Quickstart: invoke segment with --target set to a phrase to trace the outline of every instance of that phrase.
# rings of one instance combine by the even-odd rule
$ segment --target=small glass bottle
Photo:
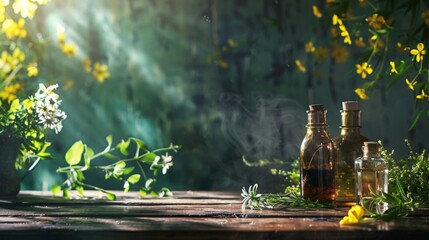
[[[387,161],[380,156],[380,145],[376,142],[365,142],[362,148],[363,152],[363,157],[360,157],[355,160],[356,178],[356,188],[357,202],[362,205],[362,198],[371,196],[371,191],[376,192],[381,192],[379,191],[388,192],[388,166]],[[375,205],[373,210],[379,213],[383,213],[387,208],[386,204]]]
[[[358,102],[354,101],[347,101],[342,103],[342,109],[341,114],[342,118],[341,135],[334,138],[333,141],[335,146],[337,157],[336,155],[335,172],[336,200],[338,206],[350,206],[356,204],[356,193],[355,186],[356,188],[355,178],[356,180],[354,165],[355,159],[362,156],[362,146],[365,141],[370,141],[367,137],[361,135],[360,130],[360,114],[361,112],[358,107]]]
[[[314,104],[309,106],[308,117],[307,131],[300,148],[300,155],[301,195],[303,198],[326,203],[330,203],[335,201],[335,185],[334,178],[335,174],[334,169],[334,145],[327,131],[326,116],[326,111],[322,104]]]

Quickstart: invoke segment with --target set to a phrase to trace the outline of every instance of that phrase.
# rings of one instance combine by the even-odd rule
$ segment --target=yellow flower
[[[27,36],[27,32],[25,28],[24,29],[25,21],[23,18],[19,18],[18,23],[11,19],[7,19],[3,22],[2,27],[2,31],[7,35],[5,36],[9,39],[18,38],[24,38]]]
[[[29,77],[37,76],[38,74],[38,72],[37,63],[30,63],[27,68],[27,73]]]
[[[348,216],[346,216],[340,221],[340,225],[343,225],[356,224],[360,222],[365,213],[364,209],[360,206],[358,205],[354,205],[348,212]]]
[[[32,108],[34,104],[34,102],[29,99],[24,99],[26,100],[22,101],[22,105],[27,109],[28,113],[32,114],[33,112]]]
[[[396,69],[395,62],[394,61],[390,61],[391,70],[391,74],[392,73],[398,74],[398,71]]]
[[[60,46],[63,46],[65,43],[66,37],[65,32],[64,30],[60,30],[58,33],[57,40]]]
[[[91,62],[89,58],[85,58],[84,60],[83,58],[82,64],[83,62],[85,72],[91,72]]]
[[[229,46],[235,48],[233,47],[238,47],[238,43],[232,39],[230,37],[227,41]]]
[[[25,59],[25,55],[19,48],[15,48],[15,49],[12,54],[12,58],[20,62],[23,62]]]
[[[24,18],[33,18],[37,9],[37,4],[30,0],[15,0],[15,1],[12,5],[13,9],[16,14],[20,13],[20,15]]]
[[[295,62],[297,67],[299,71],[304,72],[306,72],[306,69],[303,65],[300,60],[296,60]]]
[[[312,7],[314,16],[317,18],[322,18],[322,14],[317,7],[318,6],[313,5]]]
[[[368,21],[369,27],[370,25],[373,29],[377,30],[381,29],[386,22],[383,16],[381,16],[376,13],[366,19]]]
[[[361,75],[364,80],[367,76],[368,75],[372,74],[373,70],[367,62],[365,62],[361,64],[356,64],[356,73]]]
[[[23,88],[22,84],[16,83],[18,84],[13,84],[5,87],[0,93],[0,99],[7,100],[8,102],[12,102],[13,100],[17,99],[16,93],[23,89]]]
[[[339,63],[346,62],[349,56],[349,52],[346,47],[339,45],[335,45],[332,50],[331,56],[335,58],[336,63]]]
[[[5,19],[5,10],[6,12],[5,6],[4,6],[0,4],[0,22],[3,22]]]
[[[103,83],[105,78],[109,78],[110,77],[110,73],[108,71],[107,65],[100,65],[102,64],[98,63],[99,62],[95,63],[93,67],[93,71],[92,73],[95,78],[96,78],[99,83]]]
[[[61,49],[65,56],[69,57],[70,58],[75,56],[76,54],[76,47],[75,45],[70,43],[67,43],[63,45],[62,44]]]
[[[8,0],[0,0],[0,5],[4,6],[4,7],[9,5],[10,1]]]
[[[364,42],[362,37],[358,37],[360,38],[355,40],[355,44],[359,47],[365,47],[366,45]]]
[[[414,91],[414,86],[417,82],[414,81],[410,82],[409,81],[407,77],[406,80],[405,79],[407,85],[410,90]]]
[[[315,52],[316,49],[315,48],[312,42],[310,41],[306,43],[305,46],[305,51],[308,52]]]
[[[332,18],[332,21],[333,25],[338,25],[336,24],[342,25],[342,21],[335,13]]]
[[[344,38],[344,43],[351,44],[351,39],[349,34],[345,26],[344,25],[340,25],[339,27],[341,31],[341,36],[345,37]]]
[[[15,48],[15,49],[11,56],[7,51],[3,51],[1,54],[0,61],[0,69],[4,75],[8,73],[13,69],[15,68],[21,63],[25,60],[25,56],[23,52],[18,48]]]
[[[227,61],[220,59],[221,60],[217,61],[217,65],[220,67],[225,69],[229,67],[229,65]]]
[[[422,60],[423,60],[423,55],[427,54],[426,53],[426,50],[424,48],[424,44],[422,43],[418,43],[417,45],[417,49],[413,49],[409,52],[413,55],[416,56],[416,61],[419,62]]]
[[[429,101],[429,95],[426,94],[423,89],[422,90],[421,94],[417,95],[416,97],[417,99],[421,99],[428,98]]]
[[[363,100],[365,100],[369,99],[367,95],[366,94],[365,89],[360,88],[356,88],[358,89],[355,89],[355,93]]]

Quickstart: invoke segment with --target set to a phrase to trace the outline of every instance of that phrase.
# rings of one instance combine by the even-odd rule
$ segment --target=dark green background
[[[69,79],[76,83],[69,89],[60,91],[68,118],[64,122],[64,130],[58,135],[51,134],[55,159],[42,162],[34,173],[24,181],[23,188],[41,189],[60,182],[62,177],[54,172],[63,162],[64,153],[73,142],[80,139],[97,150],[104,149],[106,135],[113,134],[115,141],[132,136],[144,139],[151,148],[166,146],[171,142],[184,146],[175,156],[175,164],[170,173],[160,178],[161,182],[176,190],[218,189],[240,191],[241,187],[256,183],[261,183],[266,191],[272,189],[282,181],[272,176],[267,168],[248,168],[240,159],[244,154],[253,160],[275,158],[290,162],[298,156],[299,147],[305,133],[306,111],[309,103],[323,103],[328,111],[329,133],[333,136],[339,135],[341,101],[358,99],[362,113],[362,133],[373,140],[382,140],[386,148],[396,150],[396,156],[404,156],[407,152],[403,139],[408,138],[418,150],[427,147],[429,143],[427,118],[423,118],[412,132],[407,130],[415,115],[413,96],[402,81],[387,92],[382,84],[373,92],[369,101],[360,101],[353,91],[365,82],[356,74],[354,65],[359,59],[357,53],[352,52],[347,63],[336,64],[331,58],[317,65],[307,64],[307,73],[298,72],[294,59],[310,62],[310,55],[304,51],[304,44],[311,40],[317,46],[328,46],[329,31],[311,12],[312,1],[276,1],[142,0],[90,0],[54,0],[39,11],[35,21],[36,28],[49,39],[45,53],[42,74],[47,82],[57,82],[63,87]],[[108,64],[111,77],[101,85],[83,71],[81,61],[85,56]],[[79,49],[76,59],[66,59],[56,47],[56,30],[58,25],[64,26],[67,34],[67,41],[74,42]],[[213,57],[217,50],[221,52],[222,59],[229,64],[228,68],[219,67]],[[121,185],[102,181],[103,177],[91,179],[108,188],[120,188]],[[314,77],[311,73],[314,67],[321,70],[321,77]],[[238,47],[228,47],[228,38],[238,43]],[[229,50],[221,51],[226,46]]]

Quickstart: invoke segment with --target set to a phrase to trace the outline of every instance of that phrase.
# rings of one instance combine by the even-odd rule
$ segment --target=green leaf
[[[53,185],[51,189],[52,193],[54,196],[60,193],[61,189],[61,186],[59,185]]]
[[[132,183],[130,184],[134,184],[138,183],[141,177],[141,175],[139,174],[133,174],[135,175],[130,175],[132,176],[128,177],[128,182]]]
[[[145,188],[149,190],[153,187],[156,182],[156,179],[154,179],[150,178],[146,180],[145,184]]]
[[[106,140],[108,144],[105,149],[101,152],[101,154],[105,154],[109,152],[111,150],[112,142],[112,135],[110,135],[106,137]]]
[[[122,174],[123,171],[121,170],[126,167],[126,163],[124,161],[120,161],[118,162],[117,162],[114,168],[114,171],[112,171],[116,174]]]
[[[164,187],[159,191],[158,195],[161,197],[169,197],[173,196],[173,194],[168,188]]]
[[[70,197],[70,193],[68,189],[64,189],[63,192],[63,198],[69,198]]]
[[[79,164],[80,160],[81,162],[82,153],[83,155],[84,146],[82,141],[76,141],[72,146],[66,153],[65,158],[67,163],[72,166],[75,165]]]
[[[106,140],[108,144],[108,148],[110,149],[110,146],[111,148],[113,138],[112,135],[110,135],[106,137]]]
[[[141,159],[141,160],[143,163],[152,164],[154,161],[156,157],[157,157],[159,156],[154,153],[150,152],[147,152],[149,153],[143,155]]]
[[[415,118],[412,124],[408,129],[410,131],[414,128],[420,118],[424,111],[422,110],[421,109]]]
[[[118,143],[120,151],[124,156],[125,154],[125,156],[129,154],[127,148],[128,150],[128,148],[130,144],[130,140],[124,141],[123,139],[119,145]]]
[[[82,186],[78,186],[77,185],[76,190],[80,196],[84,197],[85,196],[84,193],[84,188]]]
[[[127,175],[131,173],[135,168],[136,167],[130,167],[122,169],[122,171],[121,171],[123,175]]]
[[[158,197],[158,193],[153,191],[151,191],[150,195],[153,197]]]
[[[127,193],[129,191],[130,187],[130,183],[127,181],[125,181],[123,186],[124,190],[124,193]]]
[[[141,197],[145,197],[147,194],[147,192],[145,190],[141,189],[140,189],[139,193]]]
[[[91,158],[94,156],[94,152],[93,149],[85,145],[85,155],[84,153],[85,166],[89,167],[90,165]]]
[[[14,99],[16,100],[13,100],[10,106],[9,113],[19,110],[20,106],[20,102],[19,99]]]
[[[106,180],[110,178],[112,176],[112,172],[106,172],[105,177]]]
[[[106,196],[109,200],[113,200],[112,201],[116,199],[116,195],[113,193],[109,192],[105,192]]]
[[[148,149],[146,145],[142,140],[135,138],[129,138],[132,140],[136,143],[139,148],[144,150],[147,151],[148,151]]]

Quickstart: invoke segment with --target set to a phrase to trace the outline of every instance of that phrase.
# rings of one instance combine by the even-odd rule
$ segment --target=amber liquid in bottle
[[[355,168],[354,170],[355,159],[363,156],[362,147],[364,142],[370,140],[360,134],[360,111],[358,108],[358,103],[354,101],[350,101],[346,102],[343,102],[343,109],[341,112],[342,118],[341,135],[333,139],[336,151],[335,175],[336,197],[337,206],[350,206],[356,204],[356,185]]]
[[[326,111],[323,107],[323,105],[316,104],[314,105],[310,105],[310,110],[307,111],[308,115],[307,133],[301,145],[300,153],[301,167],[300,165],[301,181],[301,195],[303,198],[326,203],[332,203],[335,199],[335,192],[334,149],[334,145],[327,131],[326,116]]]

